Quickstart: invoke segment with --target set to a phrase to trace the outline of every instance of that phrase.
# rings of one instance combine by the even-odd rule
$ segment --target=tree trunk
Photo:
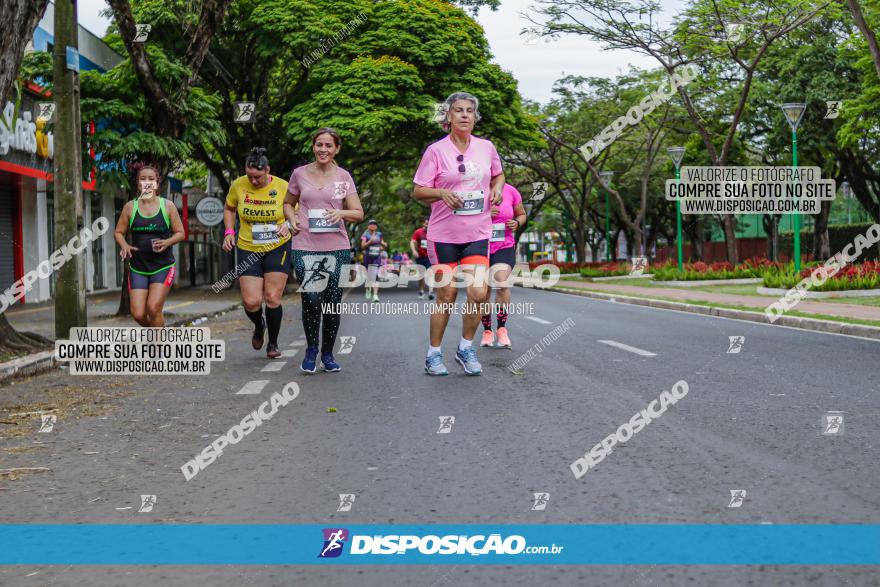
[[[584,225],[575,225],[573,232],[575,252],[576,259],[579,264],[585,262],[586,252],[586,231]]]
[[[633,253],[633,239],[631,235],[628,231],[624,230],[622,231],[626,238],[626,248],[625,246],[626,254],[625,252],[627,260],[632,257]]]
[[[725,215],[723,218],[723,227],[724,231],[727,257],[728,262],[734,265],[738,264],[738,255],[735,230],[735,215]]]
[[[0,314],[0,354],[9,353],[28,353],[40,350],[45,350],[52,347],[52,341],[44,337],[34,333],[24,332],[19,332],[14,329],[4,314]]]
[[[590,250],[590,262],[597,262],[597,257],[599,253],[599,246],[601,242],[601,238],[598,237],[595,231],[591,234],[593,234],[593,238],[590,237],[590,233],[588,232],[585,238],[586,244]],[[585,253],[583,260],[586,261],[586,255]]]
[[[770,261],[779,261],[779,232],[778,228],[781,217],[778,215],[765,215],[763,220],[765,231],[768,236],[767,256]]]
[[[45,11],[49,0],[3,0],[0,4],[0,22],[4,23],[4,34],[0,36],[0,105],[5,105],[7,96],[18,75],[25,48],[32,39],[34,31]]]
[[[644,256],[648,258],[653,263],[653,258],[652,251],[657,238],[657,230],[652,226],[645,237]]]
[[[644,251],[643,247],[644,235],[641,229],[637,228],[638,229],[633,230],[633,237],[632,244],[629,257],[637,256],[641,256]]]
[[[622,231],[620,228],[618,228],[612,232],[613,236],[610,245],[610,253],[611,262],[615,262],[618,256],[619,242],[619,238]]]
[[[861,10],[858,0],[846,0],[846,3],[853,17],[855,23],[865,38],[872,60],[879,77],[880,75],[880,48],[875,34],[866,21]]]
[[[691,239],[692,249],[691,259],[684,259],[685,262],[692,261],[703,261],[704,255],[704,245],[703,224],[701,216],[697,216],[695,221],[685,227],[684,232],[686,232]]]
[[[0,22],[5,23],[4,34],[0,36],[0,107],[5,106],[10,90],[16,81],[26,45],[31,41],[35,29],[45,11],[49,0],[3,0],[0,4]],[[51,346],[51,341],[36,334],[17,332],[8,321],[5,315],[0,314],[0,352],[29,352]]]
[[[814,258],[817,260],[823,260],[827,259],[831,256],[830,243],[830,239],[828,229],[828,224],[831,208],[832,201],[822,201],[820,212],[815,218],[814,249],[813,247]]]

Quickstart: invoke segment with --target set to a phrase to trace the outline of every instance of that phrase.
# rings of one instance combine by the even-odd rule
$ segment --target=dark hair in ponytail
[[[251,151],[246,160],[245,168],[251,168],[261,170],[265,169],[269,164],[267,154],[267,149],[262,147],[254,147]]]

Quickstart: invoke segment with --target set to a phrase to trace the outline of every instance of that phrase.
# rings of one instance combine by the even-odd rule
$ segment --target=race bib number
[[[368,247],[368,255],[373,256],[379,256],[381,253],[381,246],[377,245],[372,245]]]
[[[251,226],[252,240],[254,244],[269,244],[278,242],[277,225],[268,223],[258,223]]]
[[[453,211],[455,215],[475,215],[483,213],[485,200],[483,190],[478,190],[480,191],[457,192],[457,195],[463,200],[463,207]]]
[[[489,242],[501,242],[505,240],[505,223],[492,223],[492,234]]]
[[[421,241],[420,239],[420,248],[425,249],[427,249],[427,241],[426,239],[422,239]]]
[[[324,217],[325,209],[311,209],[308,214],[309,232],[316,233],[321,233],[336,232],[340,230],[341,226],[341,222],[334,223]]]

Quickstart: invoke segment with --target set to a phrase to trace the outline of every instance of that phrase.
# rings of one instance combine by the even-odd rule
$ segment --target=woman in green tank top
[[[121,249],[120,255],[123,259],[130,258],[129,290],[132,317],[143,327],[164,327],[163,306],[173,284],[176,266],[171,247],[185,238],[182,222],[175,205],[158,196],[159,176],[158,170],[153,165],[142,165],[136,172],[136,191],[139,196],[125,204],[116,227],[115,238]],[[131,245],[125,240],[128,232],[132,234]]]

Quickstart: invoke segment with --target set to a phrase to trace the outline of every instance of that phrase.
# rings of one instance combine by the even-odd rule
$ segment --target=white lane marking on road
[[[653,307],[630,304],[620,303],[617,305],[629,306],[635,310],[658,311],[673,312],[679,314],[687,314],[690,316],[733,321],[772,328],[778,328],[791,330],[795,330],[803,334],[828,335],[852,338],[858,339],[880,344],[880,339],[866,337],[862,336],[832,332],[828,332],[817,330],[813,330],[758,321],[742,318],[733,318],[729,317],[695,313],[677,309]],[[616,300],[609,300],[584,296],[577,296],[584,299],[599,302],[613,302]],[[760,316],[762,312],[758,311],[754,313]]]
[[[269,382],[269,380],[257,380],[248,382],[235,394],[259,394],[263,389]]]
[[[289,346],[300,346],[306,343],[302,340],[297,340],[292,342],[291,342]]]
[[[291,358],[295,357],[301,352],[297,349],[289,349],[281,352],[281,357],[287,358]]]
[[[610,340],[598,340],[598,342],[630,352],[636,354],[647,357],[651,357],[656,356],[656,354],[648,351],[627,345],[616,341]]]
[[[277,361],[277,360],[267,364],[260,370],[263,372],[276,372],[281,370],[287,363],[283,361]]]
[[[533,321],[545,325],[552,324],[552,322],[539,318],[532,316],[523,316],[525,319]]]

